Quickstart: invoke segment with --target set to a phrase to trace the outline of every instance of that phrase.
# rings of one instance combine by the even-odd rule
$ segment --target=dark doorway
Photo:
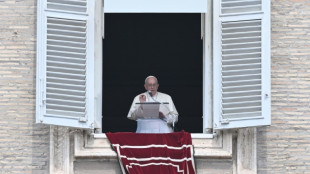
[[[160,84],[158,91],[169,94],[172,98],[179,113],[179,121],[177,124],[177,130],[183,130],[194,133],[202,133],[202,95],[203,55],[203,43],[201,39],[201,18],[200,14],[105,14],[105,38],[103,44],[103,132],[135,132],[136,128],[136,122],[126,118],[133,100],[135,96],[145,91],[144,86],[144,79],[149,75],[157,76]]]

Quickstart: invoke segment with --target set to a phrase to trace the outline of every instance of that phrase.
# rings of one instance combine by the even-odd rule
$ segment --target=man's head
[[[153,96],[156,94],[159,86],[157,78],[154,76],[148,76],[145,80],[145,84],[144,86],[147,91],[151,91]]]

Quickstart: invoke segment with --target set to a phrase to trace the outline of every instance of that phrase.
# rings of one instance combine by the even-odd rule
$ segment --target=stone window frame
[[[116,159],[116,153],[112,150],[108,141],[104,134],[100,133],[94,133],[88,130],[84,130],[57,126],[50,126],[50,173],[55,173],[59,172],[68,173],[73,173],[73,163],[76,158],[112,159]],[[243,129],[218,131],[214,133],[210,133],[212,126],[212,115],[209,117],[211,125],[210,129],[204,130],[204,132],[209,132],[209,134],[192,134],[194,149],[194,155],[196,159],[203,158],[228,158],[233,160],[234,169],[237,173],[244,171],[256,173],[256,128],[249,128]],[[96,30],[96,35],[101,34],[104,36],[104,31],[101,27],[101,21],[102,11],[99,10],[97,15],[101,17],[95,19],[95,23],[100,30]],[[95,49],[101,49],[102,42],[100,37],[96,42],[100,44],[95,44]],[[212,75],[210,71],[205,79],[210,80]],[[95,56],[100,58],[100,53],[96,52]],[[211,111],[211,99],[205,95],[204,98],[209,98]],[[209,45],[209,52],[211,55],[211,45]],[[211,67],[211,61],[207,65]],[[212,89],[210,84],[210,91]]]

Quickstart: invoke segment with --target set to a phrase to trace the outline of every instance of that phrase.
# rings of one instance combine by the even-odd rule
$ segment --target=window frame
[[[212,133],[213,122],[212,124],[213,117],[212,110],[213,106],[212,97],[213,97],[212,92],[212,84],[213,86],[212,79],[212,42],[212,5],[211,0],[208,0],[207,9],[208,13],[201,13],[202,18],[201,23],[201,35],[203,42],[203,88],[203,113],[203,125],[201,133],[197,133],[191,134],[198,138],[213,138],[214,131]],[[105,34],[104,30],[105,26],[104,21],[104,7],[102,7],[100,14],[102,15],[101,37],[104,39]],[[95,51],[98,55],[102,55],[102,47],[96,47]],[[101,68],[100,73],[102,75],[102,66]],[[104,133],[100,127],[100,132]],[[97,26],[96,29],[99,30],[99,26]],[[94,15],[99,15],[99,12]],[[96,62],[95,65],[99,65]],[[98,137],[102,137],[100,134]],[[103,80],[101,75],[101,79]],[[209,135],[202,135],[207,134]],[[98,38],[100,37],[95,37]],[[102,41],[101,44],[102,46]],[[102,85],[102,80],[101,83]]]
[[[206,0],[195,0],[195,3],[190,3],[193,1],[189,0],[150,0],[146,1],[136,0],[105,0],[105,5],[104,10],[108,13],[162,13],[196,13],[200,12],[201,13],[205,13],[207,9],[205,8],[204,8],[207,4]]]
[[[213,59],[212,50],[213,49],[212,42],[212,34],[213,36],[212,28],[212,24],[213,22],[212,17],[213,11],[212,4],[212,0],[208,0],[207,9],[207,13],[202,14],[203,18],[202,22],[203,50],[203,127],[202,134],[213,134],[213,91],[213,78],[212,80],[213,73],[212,69],[213,65],[212,63]]]

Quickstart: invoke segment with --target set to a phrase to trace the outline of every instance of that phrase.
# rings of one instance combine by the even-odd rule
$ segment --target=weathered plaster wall
[[[310,0],[272,0],[271,11],[271,22],[272,30],[271,37],[272,68],[271,72],[272,76],[272,126],[258,129],[258,173],[310,173]]]
[[[35,72],[36,58],[35,54],[36,48],[36,0],[0,0],[0,91],[0,173],[48,173],[49,141],[49,127],[35,124]]]

